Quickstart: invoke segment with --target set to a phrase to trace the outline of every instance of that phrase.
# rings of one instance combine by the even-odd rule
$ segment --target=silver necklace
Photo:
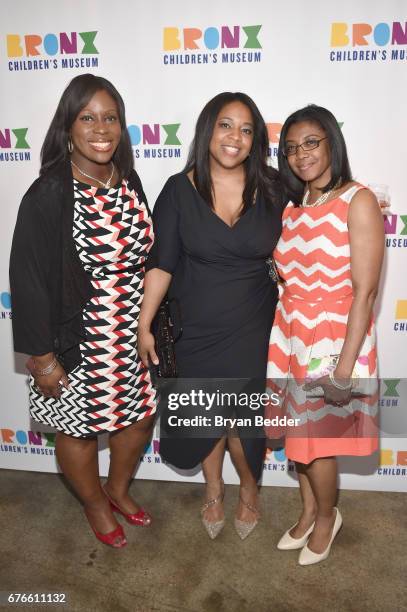
[[[107,189],[110,188],[110,185],[115,169],[113,162],[111,162],[112,168],[111,174],[106,182],[102,181],[99,179],[88,174],[83,171],[71,160],[71,164],[77,169],[80,174],[99,183],[103,187]]]

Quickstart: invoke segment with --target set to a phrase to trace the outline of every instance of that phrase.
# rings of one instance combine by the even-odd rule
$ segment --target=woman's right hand
[[[34,377],[35,384],[42,395],[47,398],[51,397],[60,398],[62,387],[69,388],[69,383],[68,378],[62,366],[58,363],[55,369],[49,375],[35,376]]]
[[[148,368],[152,362],[155,366],[159,364],[159,360],[157,355],[155,351],[155,340],[153,335],[149,329],[140,329],[139,327],[138,332],[137,340],[138,348],[138,353],[144,365]]]

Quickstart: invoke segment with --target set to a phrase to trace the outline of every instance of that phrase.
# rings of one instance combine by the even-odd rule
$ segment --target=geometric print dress
[[[342,455],[368,455],[377,450],[377,356],[374,321],[372,317],[357,359],[368,387],[375,390],[352,400],[348,405],[340,406],[327,404],[323,397],[313,397],[302,389],[311,371],[311,364],[319,364],[327,356],[340,355],[346,334],[348,316],[353,301],[349,236],[347,222],[349,205],[355,193],[364,187],[355,183],[337,198],[315,207],[296,207],[290,202],[284,210],[282,233],[274,253],[275,264],[284,282],[280,288],[280,296],[270,337],[267,376],[269,392],[279,392],[281,399],[279,406],[269,408],[270,416],[284,416],[297,420],[297,424],[288,428],[267,428],[266,432],[269,438],[278,438],[285,434],[285,452],[289,459],[307,464],[319,457]]]
[[[74,208],[73,237],[81,261],[86,272],[90,274],[95,294],[83,309],[83,319],[86,332],[86,340],[80,344],[81,362],[68,376],[70,389],[63,388],[60,398],[45,398],[39,393],[30,376],[30,414],[33,419],[74,437],[89,437],[105,432],[114,432],[155,413],[157,404],[155,390],[151,382],[150,373],[138,357],[136,341],[138,317],[143,294],[144,274],[144,262],[154,239],[152,221],[145,203],[140,201],[134,190],[130,191],[124,179],[121,185],[107,189],[90,186],[74,180]]]

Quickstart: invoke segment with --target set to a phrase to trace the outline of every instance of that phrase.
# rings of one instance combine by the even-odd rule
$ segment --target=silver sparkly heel
[[[224,483],[222,478],[219,482],[220,482],[221,486],[221,490],[220,494],[216,497],[207,501],[203,506],[201,510],[202,522],[207,532],[209,537],[213,540],[219,535],[223,528],[225,524],[225,518],[219,521],[214,522],[207,520],[204,516],[205,511],[216,504],[223,502],[224,496]]]
[[[234,523],[236,531],[239,536],[242,540],[246,539],[254,529],[256,526],[260,517],[260,513],[258,509],[254,506],[244,500],[240,493],[240,499],[241,503],[253,513],[255,517],[255,520],[250,522],[242,520],[235,518]]]

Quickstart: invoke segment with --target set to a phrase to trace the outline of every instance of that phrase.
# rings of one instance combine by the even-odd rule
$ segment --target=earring
[[[69,153],[72,153],[73,151],[73,147],[74,149],[72,141],[69,137],[68,141],[67,146]]]

